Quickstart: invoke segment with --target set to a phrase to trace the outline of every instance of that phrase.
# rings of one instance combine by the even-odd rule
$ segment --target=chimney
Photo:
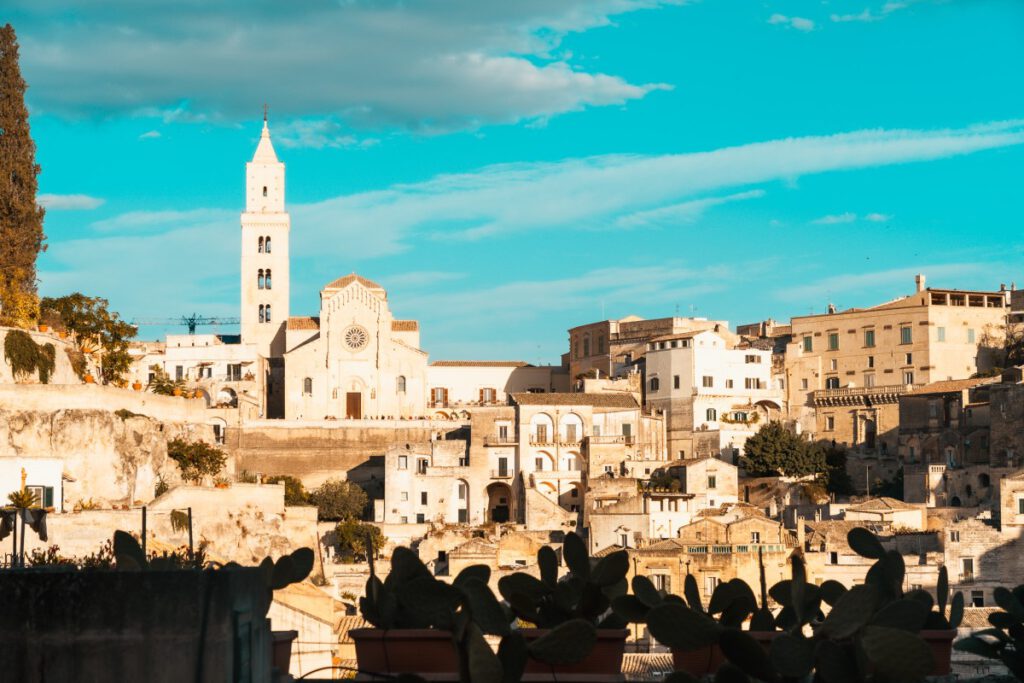
[[[829,303],[827,307],[827,313],[831,315],[836,313],[836,308],[834,304],[833,303]]]
[[[926,280],[925,275],[921,274],[917,274],[915,277],[916,291],[921,292],[925,290],[925,286]]]
[[[800,550],[804,552],[806,543],[805,536],[805,521],[803,517],[798,515],[796,521],[797,542]]]

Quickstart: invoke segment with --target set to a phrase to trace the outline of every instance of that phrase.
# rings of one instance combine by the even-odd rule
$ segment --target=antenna
[[[263,107],[264,119],[265,124],[268,120],[268,110],[269,108],[268,104],[264,103]]]

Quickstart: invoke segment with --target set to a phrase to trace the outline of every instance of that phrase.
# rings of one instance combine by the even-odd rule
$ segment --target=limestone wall
[[[55,369],[49,381],[53,384],[81,384],[81,380],[77,376],[72,369],[66,350],[75,346],[67,340],[61,340],[57,334],[26,330],[36,344],[41,345],[49,343],[54,345],[56,351],[55,356]],[[5,327],[0,327],[0,388],[15,383],[11,367],[6,359],[2,350],[7,334],[13,328]],[[37,375],[28,378],[22,377],[17,378],[19,382],[28,382],[34,384],[39,382]]]

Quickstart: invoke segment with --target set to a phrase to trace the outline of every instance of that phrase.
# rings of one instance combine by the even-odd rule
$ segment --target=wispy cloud
[[[923,273],[932,278],[957,278],[986,272],[991,268],[991,264],[977,263],[955,263],[951,264],[927,264],[869,272],[848,273],[835,275],[797,286],[781,288],[775,291],[775,297],[784,300],[818,300],[824,303],[823,296],[835,297],[843,294],[860,293],[874,289],[902,291],[908,294],[913,291],[915,275]]]
[[[273,135],[275,141],[287,148],[311,148],[315,149],[334,148],[370,147],[380,142],[375,138],[360,138],[351,133],[345,132],[343,126],[337,121],[330,119],[295,119],[282,124],[278,123],[274,125]]]
[[[649,227],[670,227],[675,225],[692,223],[698,219],[710,208],[734,201],[764,197],[766,193],[762,190],[752,190],[720,197],[699,199],[677,203],[655,209],[642,211],[620,217],[616,222],[616,227],[626,228]]]
[[[865,220],[872,222],[886,222],[891,220],[893,216],[887,214],[879,213],[870,213],[864,216]]]
[[[87,195],[83,194],[71,194],[67,195],[53,194],[40,194],[37,198],[37,203],[48,210],[60,211],[61,210],[92,210],[97,208],[104,204],[105,200]]]
[[[142,140],[162,138],[162,132],[155,130],[150,130],[139,135],[138,139]]]
[[[886,2],[876,12],[867,7],[862,11],[858,13],[848,14],[832,14],[830,17],[831,21],[840,23],[849,22],[870,22],[881,21],[896,12],[907,8],[921,0],[906,0],[904,1],[896,1]]]
[[[810,19],[802,17],[784,15],[779,13],[775,13],[770,16],[768,20],[768,24],[783,25],[804,32],[814,31],[815,26],[815,22]]]
[[[849,223],[856,221],[857,215],[851,212],[848,212],[840,214],[827,215],[811,221],[813,224],[830,225]]]
[[[380,279],[389,287],[424,287],[445,282],[449,282],[462,279],[466,277],[466,273],[443,271],[413,271],[386,276]]]

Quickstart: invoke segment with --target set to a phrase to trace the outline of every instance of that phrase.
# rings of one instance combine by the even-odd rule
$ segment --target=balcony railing
[[[518,437],[514,435],[507,435],[503,436],[499,435],[488,435],[483,438],[484,445],[487,446],[513,445],[518,444]]]
[[[592,435],[587,438],[588,444],[620,444],[632,446],[637,444],[636,437],[632,435],[604,435],[596,436]]]
[[[491,470],[491,479],[511,479],[513,475],[512,471],[507,469],[503,470],[501,469]]]
[[[899,384],[897,385],[881,385],[869,387],[843,387],[819,390],[813,391],[813,401],[815,405],[822,406],[852,405],[861,403],[869,397],[874,403],[897,403],[899,396],[922,386],[918,384],[914,385]]]

